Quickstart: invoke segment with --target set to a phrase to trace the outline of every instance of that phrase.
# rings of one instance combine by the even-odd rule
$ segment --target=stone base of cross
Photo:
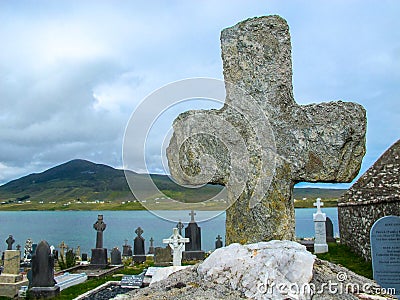
[[[189,243],[189,238],[184,238],[179,234],[178,229],[179,228],[173,228],[173,234],[167,239],[163,239],[163,243],[168,244],[170,244],[169,245],[173,251],[173,266],[181,266],[182,256],[182,251],[183,253],[185,243]]]

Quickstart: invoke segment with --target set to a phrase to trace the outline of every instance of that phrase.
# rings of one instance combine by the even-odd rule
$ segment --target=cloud
[[[400,113],[396,98],[399,94],[400,64],[400,38],[398,13],[400,4],[396,1],[386,1],[385,5],[372,1],[337,1],[330,3],[315,1],[292,1],[288,4],[280,1],[167,1],[138,2],[114,1],[43,1],[0,2],[0,115],[0,184],[33,171],[38,171],[73,158],[84,158],[116,166],[122,166],[121,154],[123,134],[131,113],[148,94],[167,83],[189,77],[207,77],[222,78],[219,35],[222,29],[250,17],[268,14],[280,14],[288,20],[292,39],[294,91],[297,103],[304,103],[327,101],[340,99],[359,102],[368,109],[368,151],[361,170],[366,170],[400,135],[398,123]],[[162,123],[149,142],[149,166],[152,171],[161,171],[160,146],[167,123]],[[168,113],[171,120],[178,114],[177,110]]]

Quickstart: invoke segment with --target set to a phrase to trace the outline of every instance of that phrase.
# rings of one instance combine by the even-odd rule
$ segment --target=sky
[[[220,56],[220,31],[250,17],[277,14],[285,18],[289,24],[292,44],[293,81],[295,100],[301,104],[317,103],[335,100],[353,101],[361,104],[367,109],[367,152],[359,175],[367,170],[385,150],[399,138],[400,110],[399,106],[400,84],[400,1],[305,1],[62,1],[0,1],[0,184],[34,172],[38,172],[76,158],[86,159],[116,167],[122,167],[122,144],[125,129],[131,115],[145,97],[159,88],[173,81],[194,77],[208,77],[222,79],[222,62]],[[163,171],[159,149],[162,142],[156,133],[149,144],[152,154],[148,166],[150,172],[159,173]],[[312,185],[347,188],[352,184]],[[169,113],[171,122],[180,110],[176,109]]]

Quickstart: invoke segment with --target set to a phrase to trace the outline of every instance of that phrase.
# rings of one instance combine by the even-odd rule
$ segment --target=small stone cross
[[[20,251],[21,247],[22,246],[18,244],[16,247],[17,250]]]
[[[180,235],[182,234],[182,230],[184,227],[183,223],[180,221],[179,221],[176,227],[176,229],[177,227]]]
[[[222,241],[222,237],[218,234],[218,236],[216,238],[218,242]]]
[[[124,242],[125,242],[125,246],[129,245],[126,243],[128,243],[128,239],[125,239]]]
[[[286,21],[278,16],[264,16],[246,20],[222,31],[221,37],[224,83],[221,87],[214,84],[213,88],[226,88],[225,106],[221,109],[188,111],[178,116],[173,123],[174,132],[166,152],[171,174],[177,182],[186,185],[200,185],[211,183],[224,185],[227,190],[229,207],[226,211],[226,243],[250,243],[273,240],[293,240],[295,236],[295,220],[293,196],[294,184],[301,182],[351,182],[358,174],[365,151],[366,115],[365,109],[359,104],[341,101],[303,105],[297,104],[293,95],[291,49],[289,27]],[[202,80],[203,86],[211,87],[211,80]],[[200,84],[198,80],[193,85]]]
[[[190,210],[192,211],[188,214],[191,216],[191,220],[190,223],[195,223],[195,221],[194,216],[197,214],[193,212],[195,211],[194,210]]]
[[[97,231],[96,242],[96,248],[103,248],[103,232],[106,228],[106,224],[103,221],[103,215],[98,215],[98,219],[94,225],[93,224],[93,228]]]
[[[67,249],[68,249],[68,247],[63,240],[59,246],[58,246],[60,249],[60,255],[63,260],[64,257],[64,250]]]
[[[153,244],[154,240],[152,236],[150,239],[150,247],[153,247]]]
[[[317,198],[316,201],[316,203],[313,203],[313,206],[317,207],[317,213],[322,213],[321,208],[324,204],[325,203],[321,202],[321,198]]]
[[[142,233],[144,232],[142,228],[140,227],[139,227],[135,230],[135,234],[136,233],[138,237],[141,237]]]
[[[9,236],[6,241],[6,242],[8,246],[7,245],[7,250],[12,250],[12,245],[14,244],[15,240],[14,240],[12,235],[9,235]]]
[[[179,236],[178,228],[173,228],[173,235],[172,235],[167,239],[163,239],[163,243],[169,244],[169,245],[173,251],[173,266],[181,266],[182,254],[185,243],[189,243],[189,238],[183,238],[180,234]]]

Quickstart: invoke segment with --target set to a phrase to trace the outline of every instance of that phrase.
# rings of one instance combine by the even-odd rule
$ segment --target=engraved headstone
[[[336,242],[336,239],[334,237],[334,231],[333,224],[332,220],[328,217],[326,217],[325,230],[326,228],[326,241],[329,242]]]
[[[86,253],[82,253],[82,261],[84,262],[88,261],[88,254]]]
[[[184,248],[185,243],[189,243],[189,238],[183,238],[180,234],[179,236],[178,228],[173,228],[173,234],[167,239],[163,239],[163,243],[168,243],[171,248],[173,252],[173,266],[181,266],[183,248]]]
[[[124,275],[121,280],[120,284],[121,288],[140,288],[143,286],[144,274],[139,274],[141,275]]]
[[[186,243],[185,247],[185,251],[183,253],[183,259],[186,260],[200,260],[204,259],[205,253],[205,252],[201,250],[201,229],[197,224],[194,218],[196,214],[193,210],[189,213],[191,219],[188,225],[185,229],[185,237],[189,239],[189,243]]]
[[[398,299],[400,299],[400,216],[385,216],[376,221],[372,227],[370,232],[371,250],[373,273],[373,277],[376,282],[388,291],[395,291]]]
[[[123,245],[123,249],[122,256],[125,257],[131,257],[133,254],[132,250],[132,246],[130,245],[128,245],[128,240],[126,239],[124,240],[125,244]]]
[[[111,252],[111,265],[122,265],[122,258],[120,250],[116,247],[115,246]]]
[[[219,235],[215,238],[217,239],[215,243],[215,248],[217,249],[223,247],[222,237]]]
[[[106,228],[106,225],[103,220],[103,215],[98,215],[98,219],[97,219],[96,223],[94,223],[93,227],[96,231],[96,248],[91,250],[92,254],[90,264],[91,265],[98,267],[106,267],[108,263],[107,256],[107,249],[103,248],[103,233]]]
[[[202,185],[208,182],[225,185],[227,189],[229,207],[226,212],[226,244],[279,240],[295,240],[295,219],[293,199],[293,188],[296,182],[350,182],[358,174],[365,151],[366,113],[361,105],[343,101],[304,105],[296,104],[293,94],[291,50],[289,27],[286,21],[278,16],[264,16],[245,20],[221,32],[221,45],[226,94],[225,106],[221,109],[189,111],[178,116],[173,123],[174,132],[167,150],[169,169],[175,180],[182,184]],[[209,156],[213,159],[201,159]]]
[[[168,246],[164,247],[166,248],[161,247],[157,247],[155,248],[154,261],[154,266],[160,267],[171,266],[172,262],[171,248]]]
[[[328,252],[328,246],[326,242],[326,235],[325,226],[326,214],[321,212],[321,206],[323,206],[323,203],[320,198],[317,198],[317,202],[313,205],[317,207],[317,212],[313,214],[313,217],[315,229],[314,253],[324,253]]]
[[[135,231],[135,232],[137,235],[134,240],[134,250],[133,261],[141,263],[146,261],[145,248],[145,243],[144,245],[145,240],[142,236],[143,232],[144,232],[142,228],[140,227],[138,227]]]
[[[30,294],[34,298],[52,298],[56,296],[60,293],[60,287],[56,286],[56,283],[54,279],[54,257],[51,252],[49,244],[45,241],[41,241],[38,245],[35,252],[32,257],[32,281],[31,285]]]

